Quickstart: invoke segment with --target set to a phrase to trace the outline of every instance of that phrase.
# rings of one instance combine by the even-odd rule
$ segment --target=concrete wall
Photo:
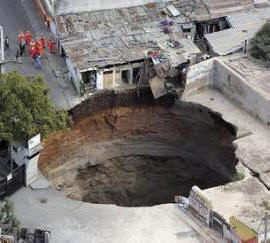
[[[209,59],[200,63],[193,65],[190,66],[187,74],[186,87],[183,96],[183,98],[188,96],[204,88],[207,88],[208,86],[212,86],[214,77],[214,59]]]
[[[11,154],[11,158],[14,159],[14,160],[18,166],[25,164],[25,173],[26,177],[25,178],[25,182],[26,186],[30,185],[33,182],[38,178],[38,163],[39,153],[35,156],[30,159],[27,158],[28,153],[29,153],[28,149],[25,148],[21,146],[17,148],[17,153],[13,148],[13,146],[12,145],[10,150]]]
[[[38,154],[32,158],[25,163],[26,177],[26,182],[25,180],[26,186],[27,186],[31,184],[33,182],[38,179],[38,164],[39,154]]]
[[[103,72],[97,72],[97,79],[96,83],[97,87],[98,90],[102,90],[103,88]]]
[[[67,56],[66,58],[66,62],[67,68],[69,72],[69,75],[72,79],[72,81],[76,90],[78,93],[79,95],[80,93],[80,88],[81,90],[80,83],[80,79],[79,79],[76,71],[73,67],[71,63],[69,58]]]
[[[247,111],[254,116],[258,117],[260,119],[265,123],[270,123],[270,100],[267,100],[265,97],[252,87],[249,84],[244,77],[243,77],[230,68],[220,61],[216,60],[215,63],[215,69],[214,84],[213,86],[219,90],[235,102],[237,103]]]
[[[213,58],[191,66],[190,65],[187,75],[186,88],[183,95],[183,99],[205,88],[211,87],[219,90],[229,98],[245,109],[248,112],[252,115],[259,118],[266,124],[270,124],[270,100],[268,100],[257,90],[250,86],[246,79],[227,66],[218,58]]]

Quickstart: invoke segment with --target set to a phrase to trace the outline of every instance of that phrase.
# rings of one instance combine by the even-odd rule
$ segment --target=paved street
[[[32,190],[28,188],[23,188],[10,197],[14,203],[16,214],[23,226],[33,228],[35,227],[50,230],[52,234],[52,243],[69,243],[67,242],[94,243],[140,243],[144,242],[151,243],[162,243],[166,242],[175,243],[195,243],[204,242],[193,228],[182,218],[183,214],[175,204],[165,204],[152,207],[120,207],[113,205],[95,204],[78,201],[65,198],[63,194],[52,189],[40,190]]]
[[[67,77],[67,72],[64,58],[53,55],[49,55],[47,51],[46,54],[42,59],[42,70],[35,70],[32,59],[27,53],[22,59],[23,64],[19,64],[11,62],[5,65],[5,71],[11,71],[16,70],[22,74],[31,76],[34,75],[40,75],[44,76],[50,89],[49,95],[52,101],[60,108],[69,109],[85,98],[83,97],[78,97],[73,87],[71,82]],[[28,29],[32,34],[34,38],[40,37],[41,33],[48,37],[52,37],[51,33],[44,25],[41,18],[38,14],[36,7],[33,0],[1,0],[0,17],[0,25],[2,25],[4,29],[4,35],[8,35],[11,41],[10,50],[6,52],[6,59],[11,61],[15,59],[15,54],[18,48],[17,37],[20,30],[26,32]],[[57,78],[55,73],[57,73]]]

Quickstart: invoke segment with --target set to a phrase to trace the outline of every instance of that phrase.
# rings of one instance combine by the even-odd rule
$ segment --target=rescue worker
[[[35,45],[36,45],[34,40],[31,40],[29,46],[29,55],[33,56],[32,55],[32,47],[36,48],[35,47]]]
[[[36,46],[38,54],[38,55],[42,56],[44,53],[43,46],[41,42],[41,40],[37,40],[39,41],[36,41]]]
[[[46,40],[44,36],[42,34],[40,40],[43,48],[45,49],[46,47]]]
[[[32,41],[32,36],[30,32],[31,31],[27,31],[25,35],[26,42],[26,46],[30,46],[30,42]]]
[[[37,49],[35,45],[32,45],[30,48],[30,54],[33,59],[35,59],[35,58],[37,55]]]
[[[20,30],[18,37],[19,44],[24,40],[25,42],[25,34],[21,31]]]

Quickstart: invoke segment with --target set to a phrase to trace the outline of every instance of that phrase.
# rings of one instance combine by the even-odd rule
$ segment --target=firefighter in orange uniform
[[[32,57],[32,47],[35,47],[35,41],[33,40],[31,40],[29,44],[29,53]]]
[[[41,56],[44,54],[43,46],[41,42],[41,40],[37,40],[36,43],[37,54]]]
[[[20,30],[18,37],[19,44],[23,43],[21,42],[24,41],[25,41],[25,34],[21,31]]]
[[[32,36],[30,32],[28,30],[25,35],[26,43],[27,46],[30,46],[30,42],[32,41]]]
[[[31,46],[30,47],[31,56],[34,60],[36,58],[37,54],[37,49],[35,45],[33,45]]]

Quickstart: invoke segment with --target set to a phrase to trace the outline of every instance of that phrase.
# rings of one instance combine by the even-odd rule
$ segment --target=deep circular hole
[[[65,191],[68,197],[94,203],[115,204],[121,206],[150,206],[158,204],[174,202],[174,195],[182,195],[187,196],[192,186],[196,185],[203,189],[223,184],[229,182],[235,173],[235,168],[237,161],[233,144],[236,134],[235,127],[224,121],[219,115],[200,105],[189,103],[179,102],[173,108],[155,107],[125,108],[116,108],[112,111],[105,111],[88,117],[76,123],[70,134],[66,134],[49,139],[41,156],[46,166],[42,166],[43,170],[54,183]],[[56,149],[62,150],[55,156]]]

